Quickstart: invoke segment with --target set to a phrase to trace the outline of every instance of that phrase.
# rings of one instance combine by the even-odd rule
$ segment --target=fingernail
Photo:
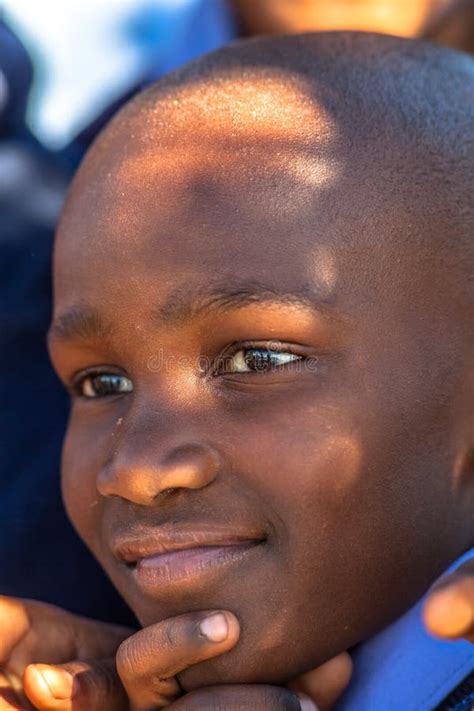
[[[301,711],[318,711],[318,708],[310,698],[306,696],[301,695],[297,694],[300,705]]]
[[[221,613],[216,613],[204,619],[200,624],[200,631],[210,642],[222,642],[228,637],[228,624],[225,615]]]
[[[64,700],[72,698],[73,694],[74,678],[70,673],[65,670],[38,664],[37,663],[36,668],[39,674],[53,698],[60,700]]]

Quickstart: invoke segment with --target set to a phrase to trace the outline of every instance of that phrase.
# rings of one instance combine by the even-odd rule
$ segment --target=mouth
[[[115,557],[129,569],[137,586],[147,593],[159,592],[164,593],[168,587],[191,587],[202,582],[208,577],[239,563],[267,539],[261,533],[233,531],[226,529],[192,528],[162,526],[142,533],[138,532],[128,539],[117,543],[112,547]]]

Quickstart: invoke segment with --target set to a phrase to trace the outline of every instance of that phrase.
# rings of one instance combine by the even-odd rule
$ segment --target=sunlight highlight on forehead
[[[287,139],[306,139],[311,141],[315,139],[315,131],[327,141],[334,135],[334,125],[327,113],[316,102],[309,83],[292,73],[268,68],[260,71],[256,67],[250,72],[240,69],[232,73],[228,69],[223,77],[214,73],[211,84],[208,80],[195,81],[180,87],[174,87],[171,93],[151,93],[149,101],[141,107],[151,126],[157,120],[162,127],[172,121],[175,126],[185,126],[191,117],[193,124],[201,123],[206,132],[212,124],[214,134],[224,137],[237,133],[252,137],[262,135],[280,135]]]
[[[104,132],[87,157],[77,176],[61,222],[59,245],[67,241],[74,255],[74,271],[76,275],[87,251],[94,246],[95,258],[110,257],[114,246],[129,253],[152,236],[153,242],[181,220],[204,225],[206,235],[214,234],[221,243],[224,220],[232,214],[246,226],[247,233],[258,235],[262,224],[269,223],[294,231],[305,215],[313,212],[318,194],[336,183],[344,166],[338,149],[339,133],[336,123],[314,95],[314,88],[302,77],[268,68],[247,73],[241,69],[205,80],[200,77],[181,86],[158,85],[127,106]],[[63,251],[57,244],[56,257]],[[66,282],[72,277],[68,270]]]
[[[182,173],[192,169],[200,170],[213,163],[227,166],[238,157],[240,169],[245,170],[246,161],[251,162],[253,155],[264,153],[265,161],[259,165],[261,170],[282,170],[304,184],[316,187],[335,178],[337,174],[336,166],[322,156],[314,157],[314,148],[325,149],[336,137],[337,131],[334,123],[323,107],[317,104],[304,80],[291,74],[285,79],[281,71],[273,72],[267,69],[260,79],[254,69],[250,77],[240,71],[232,75],[214,78],[213,83],[203,81],[176,88],[168,96],[160,93],[132,108],[127,128],[131,135],[130,148],[121,159],[114,176],[120,183],[143,179],[159,172]]]

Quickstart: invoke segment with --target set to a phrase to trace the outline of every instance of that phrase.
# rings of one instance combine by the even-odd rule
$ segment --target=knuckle
[[[132,638],[131,638],[124,641],[119,647],[116,654],[116,666],[117,672],[125,686],[133,679],[136,678],[141,666],[141,659],[139,651]]]
[[[114,659],[107,660],[79,661],[66,664],[62,667],[73,676],[73,695],[72,708],[69,699],[66,703],[67,707],[79,711],[119,711],[129,711],[129,702],[124,689],[116,672]],[[63,707],[63,701],[56,708]]]
[[[164,625],[163,634],[166,645],[170,648],[174,647],[176,643],[176,634],[175,625],[171,622],[167,621]]]
[[[118,679],[115,666],[112,664],[104,664],[100,669],[99,673],[95,679],[94,687],[100,686],[103,692],[106,697],[116,691],[118,684]]]
[[[94,699],[103,696],[107,697],[112,695],[115,691],[117,687],[117,679],[115,675],[113,666],[104,664],[98,667],[93,668],[89,671],[80,675],[80,682],[81,694],[89,698]]]

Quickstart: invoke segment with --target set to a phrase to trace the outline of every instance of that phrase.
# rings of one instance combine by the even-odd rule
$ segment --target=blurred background
[[[61,441],[67,418],[67,398],[49,365],[44,340],[51,312],[51,282],[50,263],[54,229],[70,178],[93,138],[119,106],[141,88],[185,62],[237,38],[258,34],[349,29],[425,38],[468,52],[474,51],[474,0],[5,0],[0,3],[0,503],[0,594],[44,599],[88,616],[118,622],[131,622],[129,613],[66,520],[59,495],[59,466]]]

